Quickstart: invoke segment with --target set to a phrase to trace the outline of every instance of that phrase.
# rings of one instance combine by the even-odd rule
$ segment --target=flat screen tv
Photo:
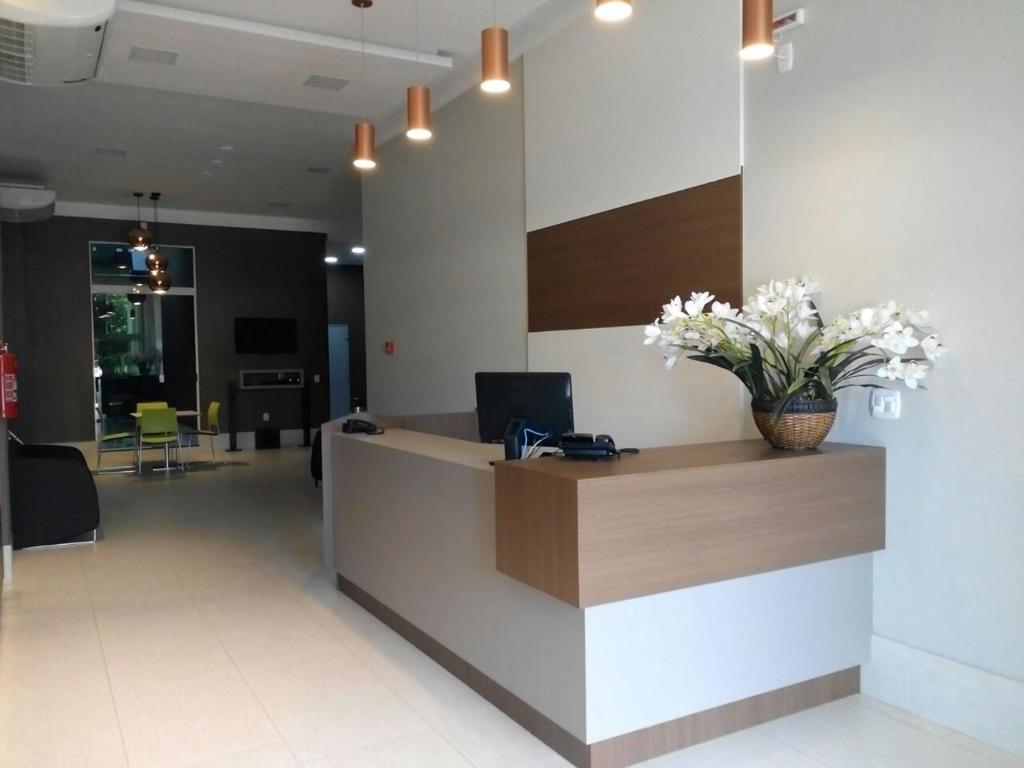
[[[295,318],[235,318],[235,350],[237,354],[295,354],[297,350],[297,324]]]

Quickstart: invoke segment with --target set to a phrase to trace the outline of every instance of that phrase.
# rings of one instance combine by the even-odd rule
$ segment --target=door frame
[[[190,251],[192,260],[193,286],[177,288],[173,287],[163,295],[174,296],[194,296],[193,311],[194,354],[196,409],[201,415],[203,411],[200,394],[201,375],[199,365],[199,320],[198,277],[196,267],[196,247],[191,245],[163,244],[166,248],[175,248]],[[88,260],[90,279],[90,292],[88,305],[90,334],[93,356],[95,358],[95,326],[93,320],[93,297],[98,293],[128,293],[123,285],[119,285],[93,282],[92,269],[92,246],[97,245],[131,247],[129,243],[115,241],[89,240],[86,255]],[[95,380],[93,374],[94,366],[90,366],[90,386],[95,398]],[[93,413],[94,431],[98,428],[95,413]],[[199,426],[202,422],[202,415],[196,418]],[[158,296],[150,291],[146,296]]]

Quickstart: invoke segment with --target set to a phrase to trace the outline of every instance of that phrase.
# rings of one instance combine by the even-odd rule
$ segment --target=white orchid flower
[[[655,324],[645,326],[645,336],[644,345],[651,345],[655,343],[662,334],[662,330]]]
[[[948,348],[940,342],[939,338],[936,334],[932,334],[922,339],[920,343],[922,350],[929,361],[936,361],[948,352]]]
[[[909,349],[919,345],[919,341],[914,336],[914,329],[909,326],[904,326],[900,321],[894,321],[884,329],[880,338],[871,339],[871,345],[898,355],[904,355]]]
[[[683,304],[680,296],[676,296],[667,304],[663,305],[662,322],[669,323],[684,317],[683,308]]]
[[[899,357],[893,357],[884,365],[879,368],[876,374],[879,378],[887,379],[890,381],[895,381],[903,378],[905,365]]]
[[[687,315],[691,317],[695,317],[703,313],[705,306],[715,298],[712,294],[705,292],[699,293],[695,292],[691,294],[691,299],[685,302],[684,309]]]
[[[918,382],[926,377],[929,366],[926,364],[914,362],[908,362],[903,367],[903,378],[906,385],[909,389],[915,389],[919,386]]]
[[[928,310],[922,310],[908,309],[906,313],[906,320],[912,325],[918,328],[930,328],[930,316]]]
[[[664,365],[667,370],[672,370],[679,361],[679,353],[673,354],[667,354],[664,358]]]

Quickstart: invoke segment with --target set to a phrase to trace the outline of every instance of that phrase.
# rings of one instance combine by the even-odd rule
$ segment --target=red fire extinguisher
[[[0,419],[15,419],[18,415],[17,359],[15,355],[10,352],[7,342],[1,342],[0,347],[0,380],[2,392],[0,396]]]

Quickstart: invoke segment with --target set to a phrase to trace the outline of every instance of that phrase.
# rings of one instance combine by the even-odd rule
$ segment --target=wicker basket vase
[[[773,419],[774,403],[767,401],[753,401],[752,406],[754,421],[765,440],[777,449],[798,450],[815,449],[822,443],[829,433],[835,421],[838,401],[832,399],[808,401],[793,401],[778,419]]]

